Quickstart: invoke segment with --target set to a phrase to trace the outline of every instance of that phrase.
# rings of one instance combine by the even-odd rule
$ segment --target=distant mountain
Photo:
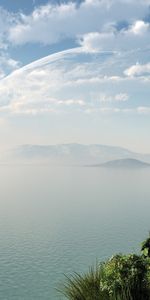
[[[136,159],[127,158],[125,159],[121,159],[110,161],[107,162],[102,164],[96,165],[94,166],[97,167],[114,168],[145,168],[150,167],[150,164]]]
[[[108,160],[113,160],[113,159],[133,157],[136,155],[128,150],[123,148],[110,146],[100,145],[97,144],[93,145],[89,145],[77,144],[73,143],[71,144],[47,145],[24,145],[19,147],[13,151],[13,157],[20,159],[31,161],[43,161],[48,162],[52,164],[60,164],[71,165],[69,164],[81,165],[91,163],[102,163]]]
[[[140,160],[147,163],[150,163],[150,155],[139,154],[124,148],[112,146],[96,144],[91,144],[87,145],[81,144],[72,143],[68,144],[48,145],[22,145],[1,155],[1,161],[8,161],[26,163],[44,163],[54,165],[83,165],[102,164],[108,161],[118,160],[123,159],[135,159]]]

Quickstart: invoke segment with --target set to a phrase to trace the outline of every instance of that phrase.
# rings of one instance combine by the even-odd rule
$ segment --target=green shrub
[[[143,257],[133,254],[131,255],[117,255],[113,257],[108,261],[104,264],[103,271],[103,279],[101,283],[101,289],[109,292],[110,298],[112,296],[117,299],[120,297],[120,299],[145,300],[149,299],[148,285],[147,280],[147,263]]]
[[[142,244],[141,250],[142,254],[146,257],[150,257],[150,236],[149,238],[145,240]]]
[[[150,300],[150,238],[143,242],[141,250],[142,255],[131,254],[129,255],[116,255],[104,263],[102,263],[94,268],[95,267],[90,268],[88,272],[82,275],[76,273],[72,276],[70,278],[66,277],[66,281],[61,291],[66,298],[70,300]]]

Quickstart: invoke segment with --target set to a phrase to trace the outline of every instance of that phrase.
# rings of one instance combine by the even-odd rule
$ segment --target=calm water
[[[96,262],[96,259],[102,260],[116,252],[126,252],[138,250],[141,241],[147,236],[150,229],[150,170],[136,171],[103,170],[96,168],[55,168],[36,166],[13,167],[1,166],[0,175],[0,299],[7,300],[30,300],[63,299],[55,290],[64,279],[64,273],[69,274],[74,271],[86,271],[88,266]]]

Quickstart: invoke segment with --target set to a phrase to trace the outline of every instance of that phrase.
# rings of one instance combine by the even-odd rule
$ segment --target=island
[[[100,164],[96,164],[91,166],[93,167],[97,167],[112,168],[117,168],[122,169],[120,168],[131,169],[143,168],[147,168],[149,167],[150,169],[150,164],[146,162],[141,161],[136,159],[130,158],[125,158],[127,159],[121,159],[113,160]]]

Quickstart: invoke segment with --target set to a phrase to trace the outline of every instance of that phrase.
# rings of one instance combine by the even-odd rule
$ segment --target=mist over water
[[[79,272],[84,271],[97,260],[101,261],[117,252],[126,252],[138,251],[141,242],[148,234],[150,228],[149,215],[150,208],[149,169],[125,170],[115,170],[111,169],[75,167],[55,168],[43,166],[1,166],[0,175],[0,298],[4,300],[62,299],[56,290],[64,280],[64,274],[68,275],[75,271]]]

